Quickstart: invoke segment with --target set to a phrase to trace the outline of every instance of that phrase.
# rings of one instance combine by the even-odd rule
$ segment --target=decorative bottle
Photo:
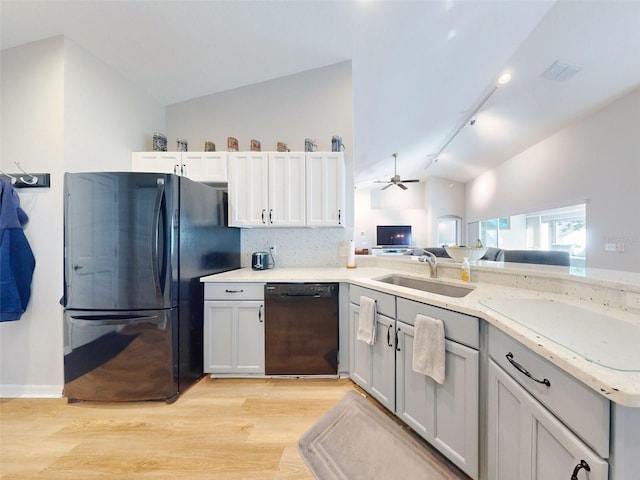
[[[464,257],[462,264],[461,271],[461,280],[465,282],[469,282],[470,280],[470,265],[468,259],[468,257]]]

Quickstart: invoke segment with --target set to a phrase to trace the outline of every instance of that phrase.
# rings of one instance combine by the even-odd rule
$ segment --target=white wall
[[[60,396],[63,385],[63,367],[62,308],[59,303],[63,290],[63,173],[70,170],[113,170],[130,168],[130,151],[146,148],[146,137],[155,130],[164,128],[164,109],[155,101],[68,39],[57,37],[1,51],[0,58],[2,71],[1,96],[1,170],[15,172],[14,161],[20,161],[25,169],[34,172],[47,172],[51,174],[51,189],[18,189],[23,207],[31,219],[25,233],[36,258],[31,300],[20,321],[0,323],[0,395],[5,396]]]
[[[464,184],[437,177],[429,177],[426,182],[414,183],[407,184],[408,190],[403,190],[394,186],[381,190],[382,185],[364,189],[357,189],[355,196],[355,239],[357,248],[364,248],[376,245],[376,225],[412,225],[413,245],[419,247],[437,246],[437,219],[442,216],[449,215],[454,215],[462,218],[464,213]]]
[[[640,223],[637,218],[640,200],[640,87],[602,109],[558,132],[493,169],[481,175],[466,185],[466,221],[470,222],[578,204],[586,201],[587,237],[587,266],[640,272]],[[604,252],[604,243],[624,243],[624,253]]]
[[[0,53],[2,79],[0,95],[2,99],[0,132],[1,138],[1,169],[6,172],[18,172],[13,161],[19,161],[28,172],[51,173],[51,189],[19,189],[22,207],[31,218],[25,232],[36,259],[31,298],[27,310],[19,321],[0,323],[0,387],[4,396],[23,389],[33,392],[39,391],[45,395],[60,395],[63,381],[62,364],[62,311],[58,302],[62,293],[62,206],[64,88],[64,40],[60,37],[6,50]]]
[[[226,150],[228,136],[238,138],[240,150],[249,150],[251,139],[260,140],[263,151],[275,151],[277,142],[286,142],[292,151],[303,151],[305,138],[317,139],[319,151],[331,151],[331,136],[340,135],[345,143],[346,185],[353,185],[353,105],[351,61],[337,64],[175,104],[167,107],[167,128],[168,150],[176,150],[176,138],[185,138],[189,143],[189,151],[203,151],[205,140],[214,141],[217,150]],[[242,233],[242,266],[249,266],[251,252],[273,245],[277,247],[277,260],[279,266],[338,266],[344,260],[339,255],[341,246],[345,240],[353,238],[353,190],[348,188],[346,194],[347,211],[346,228],[284,230],[280,229],[244,229]]]

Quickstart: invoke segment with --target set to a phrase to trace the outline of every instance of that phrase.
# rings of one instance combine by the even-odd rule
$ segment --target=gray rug
[[[456,480],[467,477],[458,473],[426,448],[407,431],[357,392],[348,392],[345,397],[305,433],[298,442],[298,451],[316,478],[320,480],[341,479],[349,480],[362,479],[405,479]]]

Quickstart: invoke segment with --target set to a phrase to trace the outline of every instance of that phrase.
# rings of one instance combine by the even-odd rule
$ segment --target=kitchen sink
[[[374,280],[389,284],[400,286],[412,289],[451,297],[460,298],[465,296],[472,292],[473,288],[419,279],[395,274],[378,278]]]

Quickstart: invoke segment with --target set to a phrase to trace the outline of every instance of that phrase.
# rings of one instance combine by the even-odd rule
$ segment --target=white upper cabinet
[[[228,152],[182,152],[182,161],[183,175],[195,181],[207,183],[224,183],[228,182],[227,165]]]
[[[344,153],[329,152],[306,153],[306,179],[307,199],[306,214],[308,226],[319,227],[345,227],[345,176]]]
[[[281,153],[269,153],[268,175],[269,179],[268,186],[269,208],[269,224],[275,226],[304,227],[305,223],[305,153]]]
[[[229,199],[230,225],[240,227],[343,227],[345,222],[344,157],[342,153],[266,152],[240,152],[230,154],[229,165]]]
[[[136,172],[159,173],[165,173],[180,174],[181,152],[136,152],[132,153],[132,171]]]
[[[229,185],[228,189],[229,197],[229,225],[234,226],[268,226],[268,153],[256,152],[239,152],[230,154],[229,169]]]
[[[170,173],[187,177],[192,180],[207,183],[224,183],[228,182],[227,171],[227,152],[155,152],[133,152],[132,157],[132,171],[137,172],[162,173]]]

